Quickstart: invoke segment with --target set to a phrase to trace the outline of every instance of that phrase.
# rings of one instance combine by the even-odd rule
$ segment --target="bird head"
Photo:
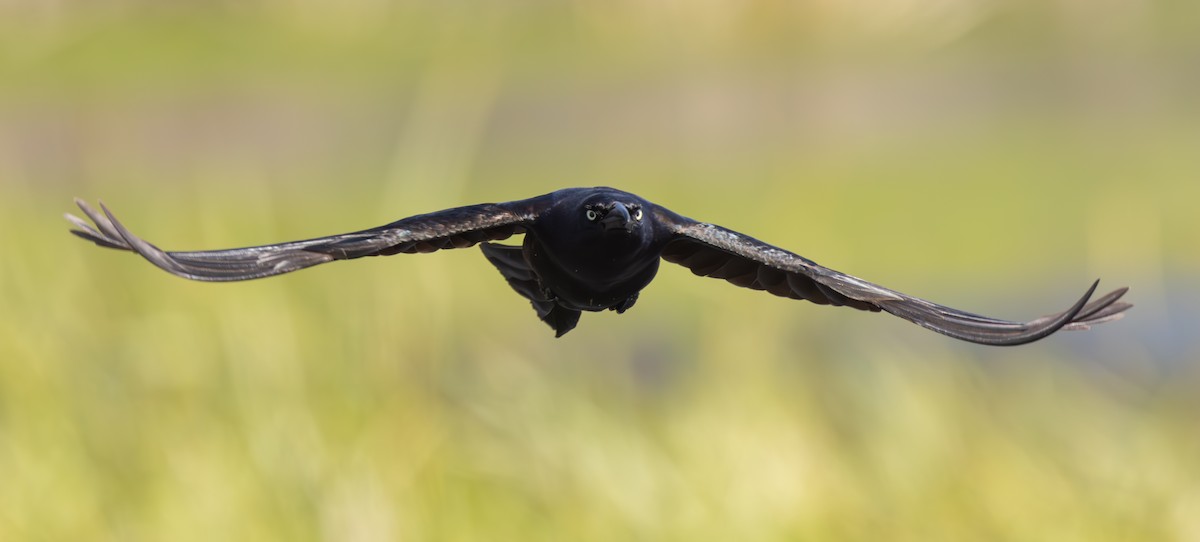
[[[642,222],[643,214],[642,204],[632,202],[628,203],[617,201],[601,201],[588,203],[583,206],[583,217],[588,221],[601,227],[605,234],[629,235],[639,228]]]

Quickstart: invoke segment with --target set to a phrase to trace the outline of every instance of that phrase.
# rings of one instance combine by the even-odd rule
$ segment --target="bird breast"
[[[582,310],[602,310],[622,302],[642,289],[655,277],[660,258],[637,243],[581,243],[563,246],[554,246],[527,235],[524,246],[527,261],[538,276],[543,287],[551,291],[563,305]]]

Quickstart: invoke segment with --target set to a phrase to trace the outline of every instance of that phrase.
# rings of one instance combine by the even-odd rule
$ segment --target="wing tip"
[[[112,227],[111,222],[99,213],[84,200],[78,197],[72,198],[76,205],[91,222],[75,215],[70,213],[63,213],[64,218],[74,226],[69,232],[85,240],[106,248],[121,250],[133,250],[127,241],[120,236],[118,231]]]
[[[1037,322],[1044,325],[1039,329],[1026,332],[1023,337],[1014,337],[1014,341],[1003,345],[1017,345],[1037,341],[1060,330],[1077,331],[1089,330],[1092,326],[1122,319],[1133,304],[1119,301],[1129,290],[1128,286],[1119,287],[1095,300],[1091,300],[1100,283],[1099,277],[1092,284],[1084,295],[1069,309],[1057,315],[1046,316],[1032,321],[1028,325],[1036,327]]]
[[[69,230],[74,234],[100,246],[131,251],[140,255],[148,261],[167,272],[179,276],[198,280],[199,278],[185,269],[177,262],[160,249],[133,234],[120,222],[101,200],[97,202],[102,212],[98,212],[85,201],[78,197],[74,198],[76,204],[94,223],[95,229],[82,220],[67,213],[67,219],[83,230]]]
[[[1100,281],[1096,280],[1072,306],[1063,312],[1040,317],[1027,322],[998,320],[984,317],[914,299],[915,303],[883,303],[884,310],[927,328],[951,337],[973,343],[992,346],[1016,346],[1037,341],[1061,330],[1086,330],[1095,325],[1120,319],[1133,304],[1117,301],[1129,290],[1126,286],[1092,300]]]

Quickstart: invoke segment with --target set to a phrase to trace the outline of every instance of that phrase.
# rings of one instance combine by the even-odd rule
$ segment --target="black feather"
[[[135,252],[173,275],[200,281],[238,281],[277,275],[336,260],[404,253],[421,253],[480,245],[484,254],[517,293],[529,300],[537,314],[561,336],[577,326],[582,311],[613,310],[620,313],[630,308],[657,273],[660,259],[687,267],[695,273],[786,298],[892,314],[951,337],[987,345],[1018,345],[1038,340],[1061,329],[1078,330],[1120,318],[1132,305],[1118,301],[1128,290],[1123,287],[1091,301],[1098,281],[1066,311],[1027,322],[1014,322],[977,315],[903,294],[819,265],[803,257],[731,230],[686,218],[629,193],[604,187],[567,189],[520,201],[466,206],[405,218],[377,228],[305,240],[227,250],[172,252],[162,250],[132,234],[102,204],[100,213],[78,198],[75,203],[92,222],[67,214],[74,227],[70,233],[101,246]],[[517,234],[526,234],[521,247],[490,244]]]

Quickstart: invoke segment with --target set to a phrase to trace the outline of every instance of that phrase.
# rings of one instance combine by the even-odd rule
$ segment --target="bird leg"
[[[638,293],[635,293],[624,300],[610,307],[609,310],[615,310],[619,315],[623,313],[634,305],[638,298]]]

